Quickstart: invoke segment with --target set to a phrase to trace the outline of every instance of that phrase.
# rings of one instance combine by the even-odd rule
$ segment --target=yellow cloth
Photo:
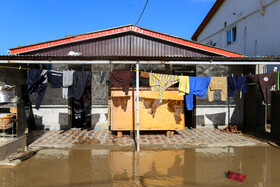
[[[152,91],[159,91],[159,97],[160,101],[162,101],[164,92],[165,90],[166,89],[172,85],[177,83],[179,80],[178,76],[176,75],[159,74],[155,73],[150,73],[150,77],[149,82]]]
[[[214,100],[214,91],[217,90],[221,90],[221,99],[222,101],[226,101],[227,99],[227,77],[211,77],[211,79],[208,89],[208,99],[210,102]]]
[[[189,76],[179,76],[179,88],[178,86],[179,91],[179,95],[185,95],[186,92],[188,94],[190,89],[189,84]]]

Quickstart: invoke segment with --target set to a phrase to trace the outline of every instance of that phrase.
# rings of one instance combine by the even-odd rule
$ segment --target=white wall
[[[216,43],[216,47],[222,48],[242,53],[249,56],[255,56],[259,55],[261,56],[280,55],[280,33],[279,35],[280,28],[280,24],[279,20],[280,14],[280,0],[263,0],[263,5],[265,13],[266,14],[262,15],[259,10],[259,0],[226,0],[219,9],[204,29],[199,36],[197,41],[203,43],[207,43],[212,40]],[[227,31],[234,26],[238,27],[237,28],[237,41],[227,46]],[[242,15],[233,15],[233,13],[241,13],[242,11]],[[227,22],[227,27],[224,27],[224,22]]]

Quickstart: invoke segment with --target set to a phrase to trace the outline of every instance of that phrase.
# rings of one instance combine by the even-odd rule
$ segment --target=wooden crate
[[[140,115],[139,122],[140,130],[184,130],[185,126],[184,111],[184,96],[178,94],[178,90],[174,88],[170,88],[165,91],[164,96],[162,104],[158,99],[159,95],[159,92],[153,92],[150,88],[146,87],[141,87],[139,93],[139,117]],[[109,109],[111,112],[111,130],[116,131],[127,131],[136,130],[136,92],[135,88],[130,88],[127,96],[121,89],[111,88],[111,108]]]

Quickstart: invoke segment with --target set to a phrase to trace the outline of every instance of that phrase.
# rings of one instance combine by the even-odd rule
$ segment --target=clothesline
[[[14,67],[4,66],[0,66],[0,68],[11,69],[23,70],[27,70],[30,68],[22,68],[21,66],[19,67]]]
[[[242,94],[243,94],[248,92],[247,85],[247,77],[249,77],[255,84],[259,84],[261,88],[263,95],[264,102],[269,105],[270,103],[269,91],[273,90],[274,91],[279,90],[279,80],[280,76],[279,72],[274,72],[262,74],[256,74],[254,75],[250,74],[246,76],[242,74],[237,76],[232,75],[227,77],[209,76],[200,77],[196,76],[184,76],[165,74],[154,73],[144,72],[141,71],[141,76],[145,78],[149,78],[149,84],[153,92],[154,91],[159,91],[159,100],[162,102],[164,95],[165,90],[169,87],[179,82],[179,90],[178,95],[185,95],[186,101],[186,105],[188,110],[193,110],[193,95],[199,96],[205,98],[208,92],[208,99],[211,103],[214,99],[214,91],[221,91],[221,100],[226,101],[228,97],[233,97],[235,90],[240,90],[240,98]],[[123,87],[123,89],[127,95],[130,79],[136,74],[129,74],[133,71],[114,71],[111,73],[111,77],[113,80],[113,86],[119,87]],[[114,79],[119,83],[114,85]]]
[[[22,68],[21,66],[17,67],[1,66],[0,67],[1,68],[11,69],[24,70],[28,70],[33,68]],[[100,71],[107,72],[111,72],[115,70],[92,70],[94,71],[90,71],[94,73],[99,73]],[[152,69],[151,71],[141,70],[129,70],[132,71],[136,71],[134,72],[140,71],[138,72],[152,73]],[[50,70],[54,72],[62,73],[64,71],[54,70]],[[246,75],[240,74],[242,75],[240,76],[248,76]],[[248,74],[251,75],[251,73]],[[210,73],[209,76],[211,76]],[[67,71],[66,69],[65,71]],[[125,69],[124,71],[126,71]],[[232,75],[233,77],[233,74]],[[223,78],[223,75],[222,76]]]

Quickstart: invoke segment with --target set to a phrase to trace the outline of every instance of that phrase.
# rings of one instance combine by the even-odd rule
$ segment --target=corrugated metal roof
[[[67,61],[72,60],[82,60],[80,61],[87,60],[119,60],[117,61],[124,60],[122,61],[131,60],[135,60],[160,61],[216,61],[233,62],[237,61],[252,62],[268,62],[268,61],[280,63],[280,56],[275,56],[253,57],[228,57],[220,56],[192,57],[174,56],[164,57],[160,57],[152,56],[148,57],[144,56],[84,56],[86,55],[81,56],[77,56],[57,55],[0,55],[0,60],[10,60],[12,64],[12,60],[32,60],[36,61],[45,60],[54,61],[58,60],[63,61],[63,60]]]
[[[84,55],[97,56],[135,56],[158,57],[180,56],[184,57],[189,56],[203,57],[204,56],[211,56],[215,55],[215,54],[188,47],[165,41],[148,36],[133,33],[132,31],[128,33],[124,33],[112,36],[109,36],[101,38],[88,40],[74,43],[56,46],[49,48],[28,52],[22,54],[34,55],[38,54],[43,55],[66,55],[71,51],[80,52]]]
[[[212,53],[212,55],[220,55],[232,57],[242,57],[243,55],[238,53],[202,44],[188,40],[158,32],[142,28],[131,25],[119,27],[88,33],[82,34],[67,38],[64,38],[56,40],[44,42],[37,44],[30,45],[17,48],[10,49],[10,54],[20,54],[49,48],[54,47],[61,46],[65,46],[68,44],[74,44],[74,42],[80,42],[88,40],[101,38],[119,34],[124,33],[131,32],[135,34],[138,34],[154,38],[159,40],[164,41],[183,46],[201,51],[203,53]],[[121,49],[116,49],[119,50]]]

